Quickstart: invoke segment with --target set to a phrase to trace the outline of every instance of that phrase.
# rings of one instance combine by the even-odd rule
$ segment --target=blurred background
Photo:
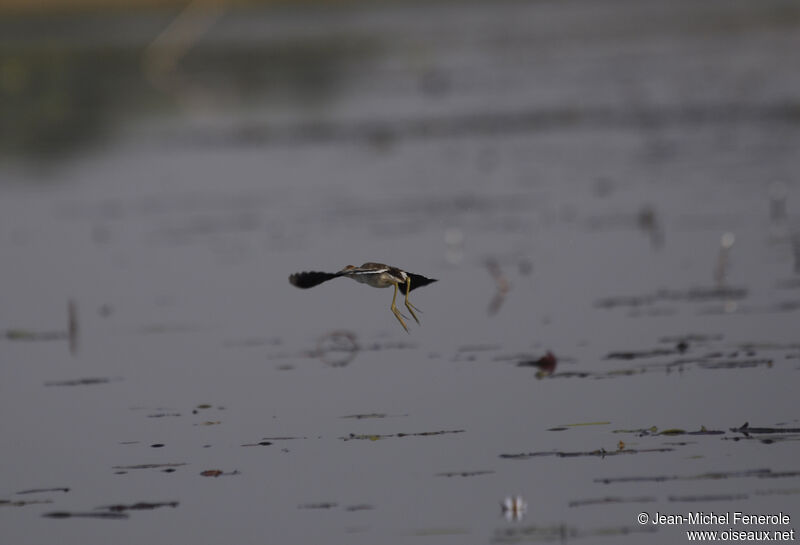
[[[786,433],[770,447],[731,429],[743,425],[796,429],[800,239],[798,173],[800,169],[800,4],[794,0],[627,0],[317,1],[1,0],[0,5],[0,328],[0,409],[4,441],[0,499],[24,503],[0,509],[0,527],[13,543],[163,542],[275,542],[392,543],[436,539],[450,543],[542,541],[567,534],[601,542],[644,530],[632,518],[645,500],[656,510],[695,508],[768,512],[796,504],[797,482],[766,486],[748,470],[768,468],[796,480],[797,434]],[[390,293],[339,279],[304,292],[289,285],[287,275],[300,270],[332,270],[379,260],[438,280],[410,297],[423,312],[406,335],[389,311]],[[124,531],[79,517],[107,505],[178,501],[176,508],[132,516]],[[611,452],[639,448],[637,456],[502,458],[518,452]],[[498,505],[510,494],[522,494],[530,507],[524,522],[505,520]],[[679,442],[645,432],[651,427],[720,432]],[[676,474],[679,480],[607,486],[598,478]],[[558,357],[558,368],[530,369],[548,349]],[[664,528],[647,541],[671,543],[684,537]],[[710,483],[692,476],[728,470],[732,478]],[[45,489],[37,504],[17,495],[29,489]],[[51,520],[52,511],[74,514],[80,521]],[[397,432],[447,432],[397,439]],[[199,472],[218,469],[225,475],[209,481]]]

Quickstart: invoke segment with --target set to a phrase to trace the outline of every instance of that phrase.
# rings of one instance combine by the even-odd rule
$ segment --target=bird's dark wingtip
[[[311,271],[307,272],[301,272],[295,273],[289,276],[289,282],[296,287],[304,289],[310,288],[338,276],[336,273],[330,273],[315,271]]]

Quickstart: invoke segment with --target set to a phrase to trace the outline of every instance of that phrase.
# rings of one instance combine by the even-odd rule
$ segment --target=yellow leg
[[[406,331],[409,332],[408,328],[402,317],[400,312],[395,305],[397,292],[398,290],[396,283],[394,286],[394,292],[392,301],[390,309]]]
[[[410,283],[411,279],[407,278],[406,282],[405,301],[405,305],[417,323],[420,324],[420,322],[417,316],[414,311],[416,310],[420,312],[419,309],[412,305],[408,299],[408,295],[411,290]]]

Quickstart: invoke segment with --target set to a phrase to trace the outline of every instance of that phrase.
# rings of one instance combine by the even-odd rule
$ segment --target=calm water
[[[800,9],[792,2],[578,2],[488,3],[236,11],[183,15],[172,28],[208,28],[199,42],[159,33],[173,17],[164,13],[3,22],[4,116],[0,171],[0,403],[3,461],[0,467],[0,536],[4,543],[514,543],[518,542],[681,543],[687,530],[792,530],[800,519],[798,372],[800,368],[799,76],[794,53],[800,45]],[[440,280],[410,294],[422,320],[405,333],[389,311],[391,293],[339,279],[305,292],[288,284],[288,274],[379,260]],[[653,526],[636,523],[639,512],[651,513],[788,513],[789,525]],[[528,505],[520,520],[506,520],[500,502],[519,494]],[[559,360],[553,374],[530,365],[550,350]]]

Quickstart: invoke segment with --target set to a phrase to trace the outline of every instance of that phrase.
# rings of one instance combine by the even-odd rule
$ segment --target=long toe
[[[408,328],[402,317],[401,313],[395,309],[394,308],[393,313],[395,316],[407,333],[410,333]]]
[[[409,303],[407,301],[406,306],[414,319],[419,325],[421,323],[420,322],[417,316],[414,311],[415,307]]]

